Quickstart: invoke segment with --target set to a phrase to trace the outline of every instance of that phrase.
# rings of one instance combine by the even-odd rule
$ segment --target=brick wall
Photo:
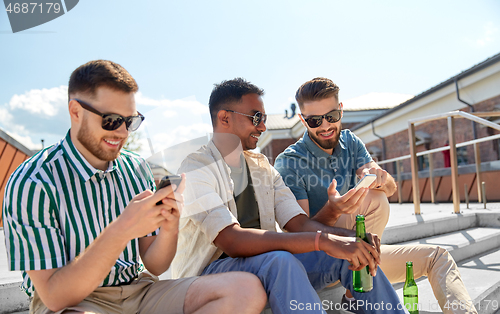
[[[447,145],[448,137],[448,128],[446,119],[442,119],[425,123],[415,127],[416,131],[423,131],[431,136],[430,142],[425,145],[421,145],[417,146],[417,152],[441,147]],[[409,154],[409,139],[408,130],[407,130],[385,137],[386,147],[386,159],[389,159]],[[457,143],[473,140],[472,121],[463,119],[455,119],[455,134]],[[479,145],[482,162],[497,160],[499,159],[499,140],[494,140],[478,144]],[[500,95],[495,97],[474,105],[474,110],[477,112],[500,111]],[[477,138],[480,138],[500,133],[493,129],[476,124]],[[443,151],[433,154],[434,164],[434,168],[443,168],[445,164]],[[466,156],[467,160],[467,164],[474,164],[474,150],[472,144],[466,147],[467,152]],[[378,140],[364,144],[368,147],[377,147],[382,151],[382,140]],[[403,172],[411,172],[410,159],[402,161]],[[393,165],[389,165],[386,169],[394,174]],[[469,107],[460,109],[465,112],[469,112]]]
[[[262,153],[268,157],[271,164],[273,165],[274,163],[275,158],[289,146],[297,141],[299,139],[289,138],[287,139],[282,139],[272,140],[270,144],[267,145],[262,151]]]
[[[0,138],[0,227],[4,226],[3,225],[2,216],[1,210],[2,210],[5,187],[10,176],[19,165],[30,157],[5,141]]]

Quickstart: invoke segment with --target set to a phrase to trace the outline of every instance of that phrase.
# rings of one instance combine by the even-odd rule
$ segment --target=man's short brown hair
[[[332,80],[322,77],[318,77],[304,83],[297,91],[295,97],[300,109],[303,110],[304,102],[322,100],[334,96],[338,102],[338,97],[339,87]]]
[[[107,87],[111,89],[128,93],[134,93],[138,91],[138,86],[132,75],[120,65],[111,61],[105,60],[93,60],[95,61],[90,61],[74,70],[70,77],[68,88],[68,95],[79,92],[87,93],[94,97],[98,87]]]

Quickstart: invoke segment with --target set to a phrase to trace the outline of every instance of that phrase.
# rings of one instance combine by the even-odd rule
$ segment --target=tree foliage
[[[133,133],[129,134],[128,138],[124,146],[123,147],[124,149],[135,152],[139,152],[141,150],[142,146],[140,142],[142,135],[140,132],[131,132]]]

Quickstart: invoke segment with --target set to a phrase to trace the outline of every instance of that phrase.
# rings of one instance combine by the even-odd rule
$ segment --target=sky
[[[67,110],[67,83],[72,70],[93,59],[107,59],[119,63],[131,73],[139,85],[136,101],[138,110],[147,117],[139,131],[142,146],[141,155],[147,158],[153,153],[211,132],[207,103],[213,84],[241,76],[267,91],[264,97],[266,114],[283,113],[294,100],[295,91],[304,82],[318,76],[328,77],[340,86],[340,98],[347,110],[350,99],[355,99],[356,106],[362,106],[363,102],[380,101],[380,94],[390,99],[418,94],[500,52],[500,0],[470,1],[455,0],[383,1],[293,0],[259,1],[102,1],[86,0],[80,2],[70,11],[56,19],[28,30],[12,34],[6,11],[0,11],[0,128],[31,149],[40,149],[42,138],[47,147],[65,136],[70,126]]]

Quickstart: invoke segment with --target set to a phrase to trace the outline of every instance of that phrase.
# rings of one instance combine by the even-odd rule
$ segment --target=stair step
[[[491,314],[500,310],[500,248],[469,258],[457,263],[462,279],[479,314]],[[419,292],[419,301],[422,311],[419,313],[442,313],[438,303],[434,296],[431,286],[427,278],[421,278],[416,280]],[[394,286],[401,300],[403,300],[402,293],[403,284],[395,284]]]
[[[457,262],[465,284],[471,296],[477,305],[482,307],[479,313],[492,314],[500,310],[494,308],[494,300],[500,300],[500,236],[500,230],[497,226],[500,217],[497,212],[489,215],[473,214],[453,216],[446,221],[441,219],[388,228],[384,234],[384,243],[388,234],[391,241],[404,238],[411,240],[399,244],[428,244],[439,245],[449,250],[451,254]],[[20,314],[24,314],[28,304],[27,298],[19,289],[21,278],[20,272],[8,272],[9,278],[5,278],[5,271],[0,271],[0,314],[17,312]],[[419,286],[419,293],[421,302],[427,302],[427,313],[441,313],[427,279],[420,279],[416,282]],[[328,300],[334,303],[339,303],[345,289],[338,285],[331,288],[325,289],[319,293],[321,300]],[[2,270],[6,269],[5,258],[0,251],[0,266]],[[402,297],[402,284],[396,284],[398,291]],[[13,298],[8,297],[6,292],[13,293]],[[479,225],[487,225],[495,227],[476,227]],[[0,237],[3,241],[3,232],[0,232]],[[453,232],[439,234],[449,230]],[[339,313],[334,310],[327,313]],[[272,313],[269,309],[264,313]],[[433,236],[423,237],[428,234]],[[17,303],[19,298],[21,303]],[[410,239],[421,238],[417,240]]]
[[[425,244],[438,245],[448,250],[455,260],[457,262],[480,254],[496,248],[500,247],[500,228],[492,227],[475,227],[426,238],[401,243],[399,244],[406,245]]]
[[[394,219],[392,213],[387,227],[384,232],[382,240],[382,244],[391,244],[414,240],[452,232],[475,227],[500,227],[500,212],[477,212],[473,211],[460,214],[447,215],[444,217],[430,213],[419,215],[413,215],[403,221],[414,221],[410,223],[405,223],[391,224],[391,219]]]
[[[5,246],[4,234],[2,228],[0,228],[0,314],[12,313],[18,311],[26,310],[29,305],[29,300],[25,293],[20,290],[20,286],[22,282],[22,271],[8,271],[9,268]]]
[[[477,307],[481,306],[482,311],[477,310],[481,314],[485,313],[490,314],[496,311],[485,312],[487,306],[494,311],[494,304],[485,304],[490,300],[500,300],[500,263],[495,262],[500,259],[500,228],[493,227],[491,228],[471,228],[416,240],[404,242],[398,244],[405,245],[427,244],[438,245],[447,249],[454,258],[459,268],[465,285],[474,303]],[[419,287],[419,299],[422,304],[422,311],[419,313],[442,313],[438,303],[432,291],[430,284],[426,278],[421,278],[416,281]],[[345,289],[339,285],[319,291],[320,299],[333,301],[338,303],[344,293]],[[402,301],[402,289],[403,283],[399,283],[393,285]],[[340,313],[344,313],[333,310],[328,312],[329,314]],[[491,265],[491,267],[482,268],[476,265]],[[482,300],[483,304],[476,304]],[[269,310],[266,314],[271,313]]]
[[[20,290],[21,280],[18,282],[0,283],[0,314],[12,313],[18,311],[22,311],[28,309],[29,305],[29,300],[25,293]]]

